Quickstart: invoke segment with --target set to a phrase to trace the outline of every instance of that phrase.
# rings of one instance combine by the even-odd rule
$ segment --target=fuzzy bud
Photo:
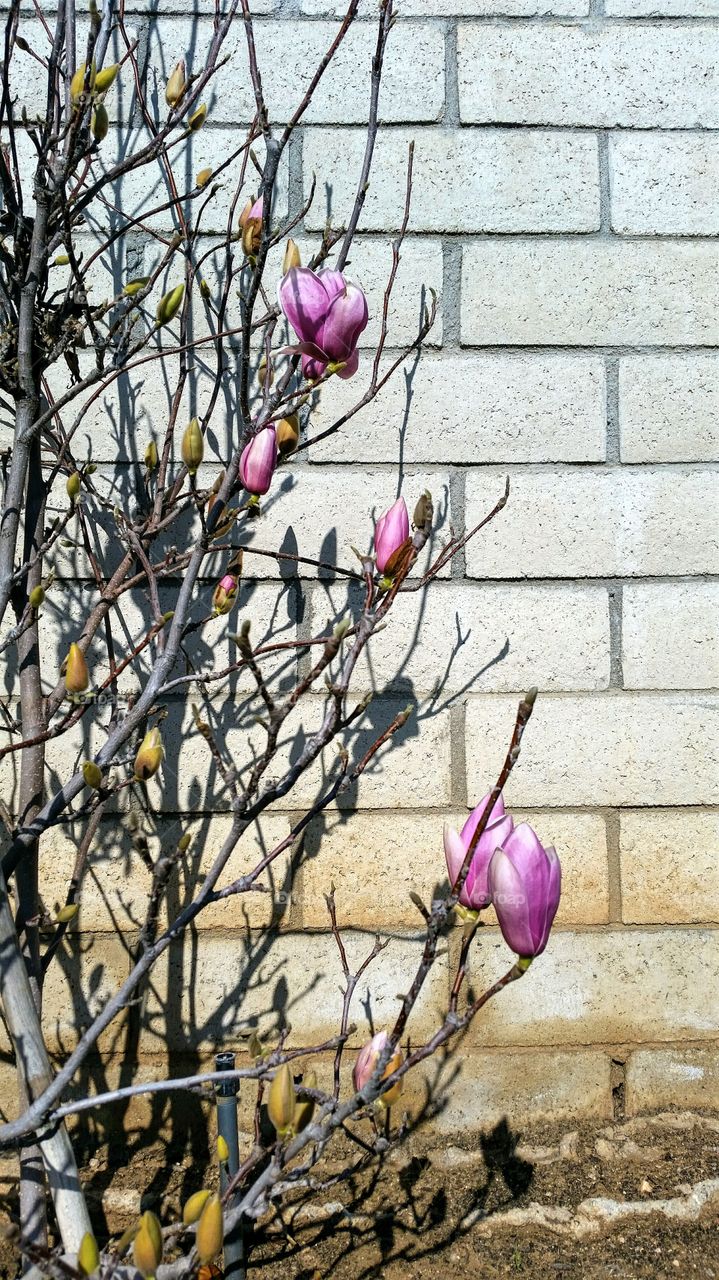
[[[79,909],[79,904],[73,903],[60,908],[56,913],[55,919],[58,924],[65,924],[69,923],[77,916]]]
[[[262,388],[271,387],[274,381],[274,371],[272,365],[268,363],[266,356],[263,354],[258,364],[257,375],[259,384]]]
[[[102,788],[103,776],[102,771],[98,765],[92,761],[85,761],[82,766],[82,770],[83,776],[86,786],[94,790],[99,790]]]
[[[200,293],[202,298],[206,300],[211,297],[211,290],[206,280],[200,279],[199,283],[199,287]]]
[[[87,665],[83,654],[78,644],[73,642],[69,649],[65,671],[65,686],[67,693],[73,695],[83,693],[88,689],[90,681]]]
[[[77,1256],[78,1266],[82,1273],[89,1276],[98,1269],[100,1261],[99,1249],[93,1233],[87,1232],[83,1236]]]
[[[140,292],[149,283],[149,277],[139,277],[128,281],[124,286],[122,291],[124,295],[130,297]]]
[[[299,415],[293,414],[277,421],[275,427],[278,449],[281,456],[288,456],[295,451],[299,442],[300,434]]]
[[[192,838],[191,834],[185,833],[178,841],[177,847],[180,852],[186,852],[191,844]]]
[[[114,82],[119,70],[119,64],[114,64],[103,69],[96,74],[93,87],[95,92],[99,94],[107,92]]]
[[[223,1135],[218,1135],[217,1142],[217,1157],[220,1162],[226,1162],[229,1158],[229,1148],[226,1140]]]
[[[103,103],[98,103],[92,115],[91,129],[93,136],[97,142],[101,142],[106,138],[109,131],[109,118],[107,110]]]
[[[190,132],[196,132],[200,130],[204,124],[209,110],[205,104],[201,104],[190,116],[187,122],[188,128]]]
[[[146,447],[144,455],[144,463],[148,472],[152,472],[158,464],[158,451],[155,441],[151,440]]]
[[[210,1190],[203,1189],[190,1196],[184,1205],[182,1218],[184,1226],[189,1226],[198,1221],[207,1202],[211,1194]]]
[[[290,1131],[295,1111],[296,1099],[294,1084],[289,1066],[285,1063],[276,1072],[269,1089],[267,1107],[269,1118],[275,1129],[279,1138],[285,1137]]]
[[[167,82],[165,92],[165,97],[167,104],[170,108],[174,108],[180,101],[186,89],[186,68],[185,59],[181,58],[177,63]]]
[[[252,258],[256,256],[260,248],[262,232],[263,208],[263,200],[260,196],[255,202],[249,199],[239,218],[241,234],[242,248],[247,257]]]
[[[253,1031],[250,1036],[248,1043],[248,1053],[253,1060],[261,1059],[263,1055],[262,1045],[257,1033]]]
[[[169,323],[175,316],[179,310],[184,296],[185,288],[185,284],[180,284],[168,292],[161,298],[156,311],[156,319],[159,326],[163,326]]]
[[[315,1110],[315,1101],[309,1097],[297,1102],[294,1109],[292,1128],[294,1133],[298,1135],[309,1123]],[[317,1085],[316,1073],[312,1069],[303,1076],[303,1086],[310,1089],[316,1089]]]
[[[412,519],[412,523],[415,528],[419,530],[424,530],[427,525],[431,523],[433,508],[432,499],[429,491],[425,490],[420,496],[415,506]]]
[[[212,176],[213,171],[212,167],[205,167],[197,173],[195,181],[198,188],[204,188],[207,184]]]
[[[82,99],[85,89],[85,81],[87,68],[86,63],[82,63],[73,74],[70,85],[70,95],[72,106],[78,106]],[[91,66],[88,87],[88,91],[92,92],[95,86],[96,76],[96,70],[94,60]]]
[[[37,609],[41,606],[45,598],[45,591],[42,585],[38,585],[33,588],[29,594],[29,603],[32,608]]]
[[[230,612],[236,597],[237,589],[237,580],[231,573],[226,573],[215,588],[212,599],[214,616],[224,615]]]
[[[204,451],[204,442],[198,419],[194,417],[187,427],[183,435],[181,449],[182,459],[188,470],[190,476],[194,476],[203,459]]]
[[[135,1265],[144,1277],[153,1276],[162,1258],[162,1239],[159,1221],[150,1211],[146,1211],[141,1217],[139,1227],[134,1240],[133,1253]]]
[[[215,1193],[208,1198],[201,1214],[196,1232],[195,1245],[200,1263],[205,1264],[211,1261],[220,1251],[223,1241],[223,1214],[221,1200],[219,1194]]]
[[[297,244],[290,237],[287,242],[286,248],[283,260],[282,275],[285,276],[290,269],[301,267],[301,259],[299,250]]]
[[[160,731],[156,726],[146,734],[137,752],[134,764],[134,773],[136,781],[147,781],[158,771],[164,755]]]
[[[81,477],[79,472],[76,471],[71,473],[66,482],[66,492],[71,501],[75,502],[79,496],[81,489]]]

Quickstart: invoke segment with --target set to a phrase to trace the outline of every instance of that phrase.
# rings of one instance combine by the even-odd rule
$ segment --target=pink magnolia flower
[[[406,504],[403,498],[399,498],[377,521],[375,526],[374,543],[376,562],[378,571],[383,574],[394,567],[391,563],[393,558],[409,537],[409,518]]]
[[[267,426],[258,432],[243,450],[240,462],[240,478],[246,490],[254,495],[263,495],[269,490],[277,459],[277,441],[274,426]]]
[[[469,910],[478,911],[489,905],[492,899],[488,883],[489,866],[495,852],[509,837],[513,828],[512,818],[505,811],[503,798],[500,794],[495,804],[489,821],[480,838],[474,851],[466,879],[459,897],[459,904]],[[459,833],[447,823],[444,828],[444,848],[450,882],[454,886],[476,830],[490,797],[489,792],[475,808]]]
[[[247,256],[254,256],[258,253],[261,243],[261,239],[263,212],[263,198],[259,197],[254,203],[248,201],[239,219],[243,250]]]
[[[363,1089],[375,1073],[380,1056],[390,1043],[387,1031],[380,1031],[361,1050],[356,1060],[353,1070],[353,1083],[356,1091]],[[379,1100],[384,1106],[390,1106],[401,1094],[403,1081],[400,1080],[382,1094]],[[395,1048],[382,1074],[382,1079],[388,1078],[403,1062],[400,1048]]]
[[[294,330],[298,340],[296,350],[302,353],[302,370],[306,378],[315,380],[323,375],[328,366],[343,364],[337,371],[341,378],[348,379],[358,370],[357,343],[369,320],[366,297],[358,286],[346,280],[341,272],[329,269],[316,272],[308,268],[292,267],[280,282],[278,294],[280,308]]]
[[[216,615],[222,615],[227,613],[231,610],[237,591],[237,578],[229,573],[225,573],[215,588],[213,595],[213,610]]]
[[[540,955],[545,948],[560,899],[561,887],[561,869],[559,859],[553,847],[545,849],[528,823],[518,825],[493,856],[489,868],[488,883],[500,928],[508,945],[521,959]]]

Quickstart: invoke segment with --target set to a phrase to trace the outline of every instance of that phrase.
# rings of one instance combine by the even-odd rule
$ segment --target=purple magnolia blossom
[[[409,536],[409,516],[404,498],[399,498],[377,521],[375,526],[374,545],[377,568],[380,573],[384,573],[392,567],[391,562],[396,553],[403,545]]]
[[[460,905],[472,911],[478,911],[489,905],[491,897],[488,881],[489,866],[495,852],[510,837],[513,827],[512,818],[505,811],[503,799],[501,794],[495,804],[489,821],[475,848],[466,879],[459,897]],[[451,885],[455,883],[476,830],[490,797],[489,792],[474,809],[465,823],[460,834],[446,823],[444,829],[444,849]]]
[[[561,869],[559,859],[553,846],[545,849],[528,823],[521,823],[493,854],[489,868],[488,882],[496,915],[506,942],[520,957],[529,958],[541,954],[545,948],[560,899],[561,887]]]
[[[343,364],[337,371],[341,378],[348,379],[358,370],[357,343],[369,320],[366,297],[358,286],[346,280],[341,272],[329,269],[316,272],[308,268],[292,267],[279,284],[278,296],[280,308],[297,335],[298,343],[295,349],[302,354],[303,375],[310,380],[320,379],[329,365]]]
[[[243,451],[240,462],[240,478],[246,490],[254,495],[263,495],[269,490],[277,459],[277,441],[274,426],[268,426],[260,430],[247,445]]]
[[[353,1083],[355,1090],[359,1091],[368,1083],[374,1074],[381,1054],[389,1046],[389,1036],[385,1030],[374,1035],[358,1054],[353,1070]],[[387,1078],[402,1065],[402,1054],[400,1048],[395,1048],[382,1074],[382,1079]],[[385,1106],[391,1105],[402,1092],[403,1081],[399,1080],[381,1096],[380,1102]]]

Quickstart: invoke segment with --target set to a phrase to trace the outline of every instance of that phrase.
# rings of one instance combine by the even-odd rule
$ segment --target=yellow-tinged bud
[[[125,284],[122,291],[125,296],[133,296],[142,290],[147,284],[149,280],[149,277],[141,277],[132,279]]]
[[[290,237],[287,242],[286,249],[284,254],[282,271],[284,276],[290,269],[301,267],[301,256],[297,244]]]
[[[162,326],[168,323],[172,320],[179,310],[183,299],[185,288],[184,284],[180,284],[173,289],[169,291],[163,296],[158,304],[156,314],[156,318],[159,325]]]
[[[87,1231],[83,1237],[80,1246],[77,1257],[78,1266],[83,1273],[89,1276],[99,1267],[100,1259],[99,1251],[97,1243],[93,1234]]]
[[[257,1059],[262,1058],[263,1054],[262,1044],[256,1032],[253,1031],[249,1038],[248,1047],[248,1052],[253,1059]]]
[[[261,243],[263,211],[263,202],[261,197],[254,202],[249,199],[240,216],[239,221],[243,251],[249,258],[253,258],[258,253]]]
[[[197,1228],[195,1244],[199,1260],[201,1264],[209,1263],[220,1251],[223,1241],[223,1214],[221,1200],[219,1194],[215,1193],[208,1198],[201,1214]]]
[[[78,694],[83,693],[88,689],[90,681],[87,665],[83,654],[78,644],[73,642],[70,646],[67,658],[67,663],[65,671],[65,683],[66,691],[70,694]]]
[[[285,1063],[277,1071],[269,1088],[267,1107],[269,1118],[280,1138],[286,1136],[291,1128],[295,1110],[296,1098],[294,1084],[289,1066]]]
[[[415,506],[412,519],[412,522],[415,528],[420,530],[424,529],[427,524],[431,523],[433,512],[433,507],[431,495],[426,489],[420,496]]]
[[[84,92],[86,72],[86,63],[82,63],[73,74],[70,85],[70,94],[72,105],[78,105]],[[96,72],[94,60],[91,65],[88,89],[91,91],[94,89],[96,80]]]
[[[195,181],[198,188],[204,188],[207,184],[212,176],[213,171],[212,167],[207,167],[197,172]]]
[[[188,128],[191,132],[195,132],[202,128],[207,117],[208,109],[205,104],[201,104],[190,116],[187,122]]]
[[[94,761],[85,761],[82,766],[83,777],[86,785],[93,790],[100,790],[102,786],[103,776],[101,768]]]
[[[190,475],[194,476],[203,459],[204,449],[204,442],[198,419],[194,417],[186,428],[182,438],[181,451],[182,459],[187,468]]]
[[[39,608],[42,604],[45,598],[45,591],[42,585],[38,585],[33,588],[29,595],[29,602],[31,607],[35,609]]]
[[[108,113],[105,107],[102,103],[98,103],[93,113],[91,127],[93,136],[97,142],[102,142],[106,137],[109,130],[109,118]]]
[[[277,444],[280,455],[287,456],[294,452],[299,442],[300,434],[300,427],[298,415],[293,414],[281,419],[275,425]]]
[[[119,70],[119,64],[114,64],[103,69],[96,74],[94,82],[94,91],[97,93],[103,93],[107,92],[114,82]]]
[[[178,848],[182,853],[186,852],[190,845],[192,840],[191,834],[187,833],[180,838],[178,842]]]
[[[269,380],[268,377],[268,364],[266,356],[263,354],[259,362],[257,373],[259,383],[261,387],[272,386],[274,379],[274,371],[271,364],[269,366]]]
[[[70,922],[77,916],[79,909],[79,904],[73,903],[65,906],[57,910],[55,919],[58,924],[65,924]]]
[[[81,477],[78,471],[71,473],[66,482],[66,492],[71,501],[75,502],[80,494],[81,486]]]
[[[174,108],[183,96],[186,88],[186,65],[183,57],[177,63],[168,80],[166,85],[165,96],[168,106]]]
[[[147,781],[158,771],[164,755],[160,731],[156,726],[146,734],[137,753],[134,764],[134,770],[136,781]]]
[[[69,264],[70,259],[68,254],[58,254],[53,261],[53,265],[58,266],[63,266]]]
[[[114,1250],[117,1257],[122,1258],[134,1240],[138,1230],[138,1225],[134,1223],[127,1227],[124,1231],[116,1245]]]
[[[162,1257],[162,1239],[158,1219],[148,1211],[141,1216],[139,1227],[134,1239],[133,1252],[135,1265],[144,1277],[153,1276]]]
[[[209,299],[211,295],[211,291],[209,286],[207,282],[202,278],[199,282],[199,286],[201,297],[204,299]]]
[[[315,1108],[315,1101],[309,1097],[297,1102],[294,1109],[292,1128],[294,1133],[298,1134],[307,1126],[311,1119]],[[304,1074],[302,1085],[310,1089],[316,1089],[317,1085],[316,1073],[312,1069]]]
[[[147,445],[144,456],[144,461],[146,469],[150,472],[154,470],[158,463],[158,452],[156,444],[154,440],[151,440]]]
[[[217,1152],[218,1160],[225,1163],[229,1158],[229,1148],[226,1140],[223,1135],[218,1135],[217,1142]]]
[[[191,1195],[183,1207],[183,1222],[185,1226],[189,1226],[197,1222],[211,1194],[210,1190],[203,1189]]]

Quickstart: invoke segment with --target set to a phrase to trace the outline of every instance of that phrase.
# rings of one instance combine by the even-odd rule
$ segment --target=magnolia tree
[[[315,1167],[336,1133],[357,1147],[353,1171],[375,1159],[405,1130],[400,1098],[405,1075],[457,1037],[493,995],[521,976],[545,947],[560,895],[560,863],[525,823],[515,827],[501,797],[534,704],[534,690],[521,701],[506,759],[461,831],[444,830],[448,888],[431,903],[414,896],[425,947],[391,1025],[377,1029],[356,1058],[344,1052],[356,1033],[353,1003],[360,977],[372,992],[372,964],[385,945],[379,939],[355,972],[349,965],[330,884],[326,907],[345,996],[334,1036],[318,1045],[251,1036],[242,1068],[126,1085],[98,1096],[78,1096],[77,1083],[104,1033],[141,997],[159,960],[211,904],[269,889],[274,864],[397,743],[411,707],[374,732],[366,698],[353,694],[353,678],[367,646],[380,646],[401,593],[431,591],[434,578],[481,527],[437,541],[430,493],[401,497],[373,523],[373,495],[366,494],[366,548],[350,567],[288,549],[282,533],[287,471],[300,494],[307,469],[295,465],[309,446],[341,429],[421,347],[434,319],[434,303],[424,311],[414,340],[397,355],[389,337],[392,298],[413,191],[410,147],[400,231],[389,252],[375,348],[359,356],[368,317],[360,241],[349,262],[372,167],[385,50],[394,24],[393,0],[378,4],[375,53],[367,69],[367,141],[354,202],[309,251],[291,238],[312,202],[283,218],[276,195],[292,138],[355,21],[358,0],[349,9],[281,125],[270,118],[262,86],[274,67],[259,65],[249,0],[216,0],[203,48],[165,68],[162,49],[175,38],[171,18],[152,21],[160,56],[150,68],[116,0],[76,16],[74,0],[58,0],[57,14],[13,0],[5,22],[0,131],[3,214],[0,245],[1,395],[6,441],[0,556],[1,644],[5,666],[2,820],[7,832],[0,876],[0,997],[18,1079],[19,1113],[0,1126],[0,1146],[19,1155],[19,1240],[25,1264],[47,1274],[114,1273],[126,1267],[169,1279],[215,1260],[246,1224],[298,1189],[328,1185]],[[118,1243],[95,1243],[66,1117],[142,1093],[236,1088],[255,1094],[255,1143],[237,1160],[221,1138],[222,1192],[194,1194],[179,1221],[161,1225],[147,1212]],[[151,877],[125,980],[75,1030],[74,1042],[53,1069],[43,1035],[43,990],[66,951],[87,884],[110,874],[100,843],[103,816],[122,826],[138,807],[163,809],[162,780],[178,779],[186,737],[200,745],[227,821],[199,862],[190,860],[188,832],[142,854]],[[313,635],[283,638],[277,610],[260,638],[237,603],[241,589],[273,563],[280,571],[278,594],[291,576],[329,570],[349,587],[343,614]],[[159,431],[133,443],[125,486],[92,461],[98,409],[118,387],[130,422],[141,421],[143,380],[152,366],[161,370],[168,411]],[[215,77],[242,47],[255,105],[249,120],[236,122],[227,154],[187,177],[202,138],[211,136]],[[464,924],[448,1007],[429,1040],[413,1034],[413,1013],[453,914]],[[468,992],[467,966],[481,911],[491,902],[515,960],[481,996]],[[300,815],[287,836],[260,854],[250,840],[242,875],[227,878],[229,860],[260,816],[288,807]],[[69,831],[77,848],[72,866],[53,860],[50,901],[39,887],[39,862],[54,833]],[[287,800],[326,753],[314,800]],[[335,1054],[332,1086],[318,1089],[312,1056]],[[332,393],[338,379],[353,383],[350,406],[331,419]],[[206,376],[190,422],[185,419],[186,392],[200,366]],[[115,269],[112,296],[101,296],[100,266]],[[173,912],[173,884],[184,876],[185,905]],[[239,1009],[252,979],[248,970],[236,986]],[[190,727],[169,733],[179,705]],[[500,515],[508,489],[481,523]],[[79,612],[72,587],[84,580]],[[63,636],[60,656],[48,636]]]

